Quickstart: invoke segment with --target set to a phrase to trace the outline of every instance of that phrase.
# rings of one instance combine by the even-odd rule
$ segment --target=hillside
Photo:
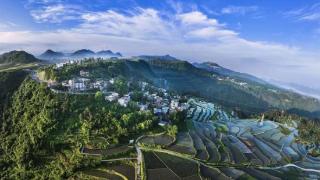
[[[64,57],[64,54],[60,52],[56,52],[50,49],[48,49],[48,50],[44,52],[44,53],[39,56],[40,59],[47,60],[57,60]]]
[[[312,112],[316,112],[320,111],[320,101],[314,98],[307,97],[293,92],[281,89],[269,84],[247,75],[241,76],[237,73],[222,74],[221,72],[197,68],[185,61],[163,61],[155,59],[148,61],[155,73],[160,77],[167,80],[168,87],[171,89],[176,90],[182,93],[189,93],[197,95],[204,98],[231,108],[238,108],[246,112],[262,112],[271,108],[276,108],[295,111],[300,110]]]
[[[238,79],[238,80],[249,81],[256,83],[268,85],[269,84],[265,81],[249,74],[237,72],[223,67],[215,63],[211,62],[204,62],[202,63],[193,63],[194,66],[198,68],[204,69],[208,71],[216,73],[223,76],[226,76]],[[269,85],[271,85],[270,83]]]
[[[10,51],[12,52],[5,53],[0,56],[0,66],[1,64],[8,65],[25,64],[30,63],[39,62],[40,60],[36,58],[32,55],[24,51]]]
[[[84,57],[89,57],[94,55],[95,53],[93,51],[86,49],[80,49],[82,50],[78,50],[72,53],[71,56],[72,57],[76,57],[78,58],[81,57],[79,58]]]
[[[46,75],[49,79],[66,80],[76,77],[80,70],[85,70],[90,72],[96,78],[116,77],[120,75],[128,79],[135,79],[150,82],[157,86],[183,94],[195,96],[203,98],[209,101],[217,103],[231,109],[235,109],[243,112],[249,114],[264,112],[270,109],[281,109],[311,117],[318,117],[320,110],[320,104],[319,100],[281,89],[271,85],[254,81],[236,78],[232,76],[222,75],[217,72],[213,72],[203,69],[198,68],[186,61],[173,60],[169,61],[164,61],[160,59],[149,59],[148,61],[133,59],[126,60],[106,61],[85,61],[77,65],[67,65],[59,70],[46,70]]]
[[[252,173],[253,168],[276,166],[297,162],[307,162],[299,166],[307,168],[320,168],[318,159],[310,166],[309,162],[314,162],[314,157],[306,153],[298,139],[309,144],[319,142],[319,130],[312,121],[278,111],[266,113],[266,118],[287,124],[283,125],[267,120],[257,127],[257,121],[262,115],[256,114],[257,119],[236,119],[226,107],[231,108],[236,107],[245,112],[262,111],[277,105],[257,98],[255,89],[248,90],[239,88],[235,82],[220,80],[223,76],[198,68],[185,61],[168,61],[154,60],[150,61],[125,59],[115,60],[88,59],[78,63],[70,63],[58,68],[51,64],[38,70],[48,79],[54,79],[58,83],[82,76],[80,71],[89,72],[85,76],[91,83],[114,79],[113,84],[108,84],[110,91],[97,90],[73,91],[54,89],[60,86],[51,86],[27,75],[26,70],[0,74],[0,96],[7,101],[0,101],[0,111],[4,109],[4,116],[0,117],[0,136],[2,140],[0,144],[0,176],[9,179],[42,179],[55,178],[84,179],[83,175],[89,175],[88,179],[93,179],[97,172],[103,172],[107,176],[109,171],[101,171],[102,167],[110,171],[114,164],[104,163],[108,161],[117,162],[121,169],[125,167],[134,170],[125,177],[135,177],[135,169],[139,170],[140,166],[135,163],[138,159],[140,149],[143,156],[140,161],[145,164],[146,175],[150,179],[157,176],[152,171],[161,169],[160,174],[167,175],[169,171],[175,171],[179,177],[216,177],[216,173],[208,175],[201,165],[222,169],[219,176],[227,177],[233,174],[229,171],[222,171],[231,166],[239,172],[238,177],[254,177],[261,180],[265,175],[271,178],[295,176],[292,172],[277,170],[277,174],[267,171],[263,174],[255,173],[264,170],[259,168]],[[172,99],[185,102],[189,106],[184,110],[171,109],[168,116],[172,124],[162,128],[158,123],[161,117],[153,113],[154,107],[167,107]],[[117,92],[122,95],[132,97],[128,106],[123,106],[117,101],[109,102],[104,95],[111,92]],[[316,102],[312,103],[309,99],[299,95],[289,94],[283,98],[296,98],[292,107],[300,103],[306,103],[317,106]],[[144,111],[137,107],[138,103],[153,104]],[[152,84],[172,90],[166,93]],[[126,145],[135,138],[134,147]],[[143,88],[142,81],[151,82]],[[123,166],[121,158],[125,159],[127,166]],[[260,95],[265,93],[261,84]],[[309,131],[313,131],[312,136],[308,135]],[[297,138],[296,129],[300,130]],[[279,136],[280,142],[274,139]],[[285,148],[283,142],[288,142]],[[168,166],[160,165],[165,162]]]

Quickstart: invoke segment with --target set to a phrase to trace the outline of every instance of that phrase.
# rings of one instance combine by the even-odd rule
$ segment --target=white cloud
[[[133,11],[128,14],[122,14],[111,10],[104,12],[92,13],[86,13],[82,15],[83,23],[78,27],[73,30],[79,32],[92,33],[96,33],[124,37],[143,39],[159,39],[168,38],[171,34],[171,25],[169,21],[166,21],[161,18],[156,10],[152,9],[142,9],[140,8],[134,11]]]
[[[287,11],[283,13],[285,17],[293,18],[294,19],[300,21],[316,21],[320,22],[320,3],[316,3],[310,6],[306,6],[301,8],[288,11]]]
[[[89,12],[83,13],[78,17],[81,23],[72,29],[68,29],[53,31],[42,31],[38,32],[28,31],[22,31],[0,32],[0,51],[7,51],[11,49],[24,49],[38,54],[49,48],[61,51],[70,51],[82,48],[89,48],[94,50],[109,49],[122,52],[126,55],[155,54],[170,54],[184,59],[198,61],[214,61],[238,71],[251,73],[262,77],[282,80],[283,81],[301,83],[307,85],[314,84],[315,80],[319,81],[320,74],[317,69],[320,69],[319,55],[306,52],[298,48],[275,43],[251,41],[240,37],[238,33],[227,28],[224,24],[220,23],[217,19],[211,18],[199,11],[193,11],[182,13],[177,13],[164,16],[156,10],[139,8],[133,11],[122,13],[110,10],[102,12]]]
[[[223,8],[221,11],[222,14],[237,14],[246,15],[244,14],[255,12],[259,10],[258,6],[230,6]]]
[[[210,19],[204,14],[198,11],[192,11],[194,12],[185,13],[177,15],[179,21],[180,20],[182,24],[188,25],[192,25],[190,26],[197,25],[213,26],[217,26],[218,25],[218,21],[215,19]]]
[[[31,12],[31,16],[38,22],[45,22],[56,23],[60,23],[67,20],[74,20],[79,19],[79,15],[81,15],[82,14],[81,9],[80,7],[72,5],[54,4],[55,5],[51,5],[45,6],[39,9],[33,10]]]
[[[0,22],[0,31],[3,31],[11,29],[17,27],[18,25],[12,22]]]

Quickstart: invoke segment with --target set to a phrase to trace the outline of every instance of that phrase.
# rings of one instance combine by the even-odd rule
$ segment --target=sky
[[[316,89],[320,92],[320,22],[320,1],[310,0],[306,1],[296,0],[207,0],[54,0],[0,0],[0,53],[12,50],[25,50],[37,56],[47,49],[68,52],[83,48],[95,50],[110,49],[121,53],[127,56],[144,55],[164,55],[169,54],[178,58],[195,62],[211,61],[233,70],[252,74],[267,80],[296,84]]]

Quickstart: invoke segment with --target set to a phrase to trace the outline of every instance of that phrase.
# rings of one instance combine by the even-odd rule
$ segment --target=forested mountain
[[[47,60],[57,60],[64,57],[64,54],[60,52],[56,52],[50,49],[48,49],[48,50],[44,52],[44,53],[39,56],[40,59]]]
[[[178,59],[169,55],[159,56],[143,55],[139,56],[133,58],[144,60],[147,61],[156,59],[160,60],[169,61],[173,61],[178,60]]]
[[[194,63],[192,64],[196,67],[220,74],[220,75],[234,78],[245,81],[249,81],[258,83],[267,85],[268,84],[267,82],[252,75],[244,73],[237,72],[223,67],[217,64],[218,63],[208,62],[205,62],[201,63]],[[271,85],[270,83],[269,85]]]
[[[110,50],[101,50],[103,51],[96,52],[96,55],[100,57],[122,57],[122,54],[119,52],[117,52],[115,53]]]
[[[168,88],[182,93],[193,94],[223,105],[229,107],[238,108],[246,112],[262,112],[271,108],[276,108],[295,111],[300,110],[304,111],[304,114],[309,111],[311,116],[318,116],[320,109],[320,101],[314,98],[304,96],[293,92],[278,88],[254,77],[249,75],[244,75],[235,72],[231,73],[221,73],[221,71],[214,71],[201,68],[202,69],[197,68],[188,62],[176,60],[172,61],[165,61],[155,58],[155,59],[147,61],[158,78],[165,80]]]
[[[113,52],[110,50],[104,50],[96,52],[93,51],[88,49],[82,49],[75,51],[71,53],[67,53],[57,52],[50,49],[49,49],[39,56],[40,59],[45,60],[57,62],[61,62],[70,59],[74,59],[93,58],[103,58],[118,57],[122,57],[122,54],[118,52]]]
[[[222,75],[218,72],[209,71],[205,69],[198,68],[186,61],[174,60],[166,61],[156,58],[150,59],[147,61],[134,59],[112,61],[86,62],[76,66],[69,65],[60,70],[51,70],[46,72],[51,79],[66,80],[71,78],[82,69],[92,72],[99,77],[115,75],[121,75],[130,79],[135,78],[146,81],[151,82],[157,86],[178,92],[182,94],[194,95],[222,105],[229,108],[237,109],[250,114],[259,112],[263,112],[270,109],[279,109],[288,110],[312,117],[317,117],[320,110],[320,104],[319,100],[305,96],[264,83],[259,83],[259,81],[247,80],[244,78],[237,78],[233,76]]]
[[[72,53],[71,56],[72,57],[82,58],[83,57],[89,57],[94,55],[95,53],[92,51],[88,49],[80,49],[82,50],[78,50]]]
[[[0,56],[0,64],[14,65],[17,64],[25,64],[30,63],[39,62],[40,60],[36,58],[32,55],[24,51],[10,51],[12,52],[5,53],[1,55]]]
[[[100,163],[101,157],[97,156],[86,156],[80,153],[82,146],[92,142],[92,136],[104,139],[101,148],[106,148],[109,144],[118,144],[123,138],[128,143],[128,138],[137,137],[137,134],[151,130],[158,124],[156,118],[150,111],[142,112],[135,106],[122,107],[118,104],[105,101],[103,95],[98,93],[80,95],[64,93],[56,93],[48,88],[47,83],[40,83],[27,76],[28,71],[19,70],[0,74],[0,111],[1,115],[0,132],[0,177],[6,177],[12,179],[22,178],[27,179],[69,178],[74,176],[74,172],[85,169],[90,169]],[[79,76],[79,71],[83,70],[91,73],[89,78],[100,79],[116,79],[114,83],[118,86],[116,92],[124,95],[122,87],[127,86],[128,83],[146,81],[158,87],[169,89],[181,95],[185,94],[194,97],[198,97],[230,109],[245,113],[249,115],[256,114],[272,109],[277,109],[279,113],[284,110],[310,117],[319,117],[320,104],[318,100],[280,89],[274,89],[263,84],[239,81],[218,73],[195,67],[187,61],[174,60],[164,61],[160,59],[140,60],[134,59],[106,60],[89,59],[73,64],[67,64],[60,68],[50,65],[39,69],[45,79],[49,79],[61,82]],[[304,137],[306,137],[307,128],[313,125],[305,121]],[[270,112],[270,117],[277,116]]]

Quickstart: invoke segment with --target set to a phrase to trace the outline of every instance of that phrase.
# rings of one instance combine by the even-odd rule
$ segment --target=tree
[[[95,99],[98,101],[103,101],[103,93],[101,91],[97,91],[95,94]]]
[[[166,126],[166,131],[169,136],[175,137],[178,131],[178,129],[176,125],[170,125]]]
[[[122,95],[128,92],[127,82],[126,82],[125,78],[121,77],[120,77],[116,78],[116,79],[114,83],[114,85],[115,91],[116,91],[120,94]]]

